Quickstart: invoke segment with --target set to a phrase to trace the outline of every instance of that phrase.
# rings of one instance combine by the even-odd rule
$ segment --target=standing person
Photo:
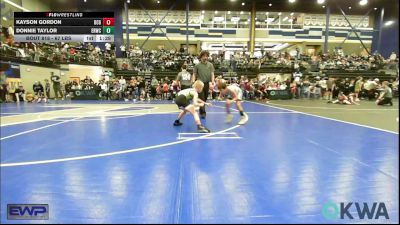
[[[139,97],[140,101],[144,101],[146,96],[144,95],[146,94],[145,91],[146,86],[145,79],[142,77],[138,77],[138,87],[140,98]]]
[[[200,106],[209,105],[211,104],[207,103],[200,99],[198,95],[203,91],[204,85],[202,81],[198,80],[193,84],[193,88],[190,88],[180,91],[177,95],[175,102],[181,111],[178,116],[173,125],[176,126],[180,126],[184,123],[181,123],[180,121],[184,115],[188,112],[192,114],[194,119],[197,126],[197,131],[201,133],[209,133],[210,131],[205,127],[201,124],[199,116],[197,113],[196,108],[196,107]],[[192,100],[192,103],[189,102]]]
[[[122,55],[123,58],[127,58],[126,47],[125,45],[121,45],[120,48]]]
[[[126,81],[122,75],[119,80],[120,89],[121,91],[119,93],[119,99],[120,99],[124,98],[125,102],[127,98],[125,97]]]
[[[48,79],[45,79],[45,95],[46,99],[50,99],[50,83]]]
[[[322,99],[326,100],[324,99],[326,99],[327,85],[327,78],[324,78],[320,80],[319,83],[321,90],[321,95]]]
[[[385,81],[381,84],[383,84],[383,90],[380,94],[380,95],[376,101],[376,104],[379,105],[383,105],[390,104],[388,105],[393,106],[392,98],[393,98],[392,90],[389,86],[389,85],[388,81]]]
[[[246,113],[244,113],[244,111],[241,105],[243,94],[242,90],[235,84],[234,84],[227,86],[226,81],[222,79],[218,81],[218,87],[220,91],[220,97],[222,98],[225,96],[229,96],[229,99],[226,100],[226,108],[227,116],[225,122],[230,124],[231,120],[232,122],[233,116],[230,112],[230,104],[235,103],[237,108],[239,111],[241,117],[238,123],[239,125],[243,125],[248,121],[248,117]]]
[[[159,85],[158,81],[155,75],[153,75],[151,82],[151,98],[154,99],[155,99],[157,93],[157,89],[156,91],[158,85]]]
[[[335,83],[333,78],[328,78],[327,82],[326,80],[327,88],[325,96],[327,97],[327,100],[331,101],[333,97],[333,90],[335,87]]]
[[[0,103],[5,102],[6,102],[7,88],[6,76],[4,72],[0,72]]]
[[[207,51],[202,51],[199,56],[199,58],[200,62],[194,66],[193,74],[192,79],[192,83],[196,80],[200,80],[204,83],[204,87],[202,91],[199,95],[199,98],[205,102],[207,100],[209,92],[209,84],[211,81],[214,86],[214,71],[215,71],[214,67],[212,63],[208,62],[209,52]],[[203,106],[201,107],[200,108],[200,114],[201,118],[205,119],[206,118],[206,114],[205,107]]]
[[[189,72],[187,72],[187,65],[185,64],[183,64],[181,68],[181,72],[178,73],[177,79],[178,85],[180,88],[180,90],[184,90],[185,89],[190,88],[191,84],[191,76]]]
[[[54,72],[51,72],[51,76],[50,78],[53,83],[53,89],[55,93],[55,99],[59,98],[58,97],[58,94],[60,94],[62,99],[63,99],[63,95],[61,89],[61,80],[59,76],[54,74]]]
[[[163,100],[164,100],[168,99],[168,96],[169,86],[167,81],[164,81],[163,88],[162,86],[163,90]]]

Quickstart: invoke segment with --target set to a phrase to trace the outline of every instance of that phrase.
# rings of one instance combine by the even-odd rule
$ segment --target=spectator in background
[[[25,91],[22,85],[18,85],[20,86],[15,90],[14,95],[15,93],[15,99],[18,104],[21,101],[25,101],[26,103],[26,98]]]
[[[180,88],[180,90],[183,90],[191,87],[191,76],[189,72],[187,72],[187,65],[185,64],[183,64],[181,68],[181,72],[179,72],[177,77],[176,79]]]
[[[101,99],[106,100],[104,99],[108,99],[108,86],[104,80],[101,80],[100,82],[100,86],[101,90],[99,95]]]
[[[333,91],[335,88],[335,79],[333,78],[328,78],[326,82],[327,86],[326,96],[327,100],[332,100],[333,96]]]
[[[327,78],[322,78],[324,79],[321,79],[318,83],[320,87],[321,91],[321,98],[325,100],[326,98],[325,94],[326,96],[327,87]]]
[[[138,88],[141,102],[142,100],[143,102],[145,98],[146,88],[145,79],[142,77],[138,77]]]
[[[55,72],[51,72],[51,76],[50,78],[53,83],[53,88],[55,95],[55,99],[59,98],[58,97],[58,94],[62,94],[61,95],[62,100],[64,97],[62,93],[61,86],[61,80],[59,76],[55,74],[53,73]]]
[[[44,86],[45,90],[45,95],[46,99],[50,99],[50,83],[48,79],[45,79],[45,88]]]
[[[91,76],[86,76],[84,80],[82,82],[86,84],[89,84],[93,82],[93,80],[89,77]]]
[[[375,97],[376,89],[378,85],[377,82],[379,82],[379,78],[378,80],[377,78],[373,80],[372,78],[370,79],[366,82],[364,84],[364,89],[366,90],[368,98],[368,100],[373,100]]]
[[[95,52],[93,53],[97,53],[97,54],[101,52],[101,50],[99,46],[97,45],[94,50]]]
[[[105,49],[107,54],[111,54],[111,44],[107,42],[105,45]]]
[[[156,77],[156,76],[153,75],[151,82],[151,98],[155,99],[157,93],[157,89],[156,91],[158,84],[159,86],[159,83]]]
[[[165,82],[164,80],[163,87],[163,98],[164,100],[168,99],[168,95],[169,87],[167,80]]]
[[[359,96],[360,93],[362,89],[363,85],[363,79],[360,75],[360,77],[358,77],[356,82],[355,85],[354,89],[355,95],[355,101],[358,102],[360,101]]]
[[[393,106],[392,98],[393,98],[392,90],[389,86],[389,85],[388,81],[385,81],[382,83],[383,89],[380,94],[377,100],[376,99],[376,104],[379,105],[383,105],[390,104],[388,105]]]
[[[1,82],[0,85],[0,101],[1,103],[6,102],[7,102],[8,98],[7,100],[8,92],[8,84],[5,80],[5,78],[4,79],[0,78],[1,79],[0,82]],[[5,77],[5,75],[3,76]]]
[[[63,53],[67,53],[69,48],[68,42],[67,44],[66,42],[63,46],[63,50],[62,51]]]
[[[120,89],[121,91],[119,93],[119,97],[120,99],[125,98],[124,94],[125,94],[124,90],[126,89],[126,81],[122,75],[119,80]]]
[[[60,90],[62,95],[62,100],[64,100],[64,96],[66,96],[66,83],[65,82],[61,82]]]
[[[125,95],[125,101],[133,100],[135,96],[134,95],[134,87],[133,83],[130,82],[130,84],[129,82],[126,88]]]
[[[72,92],[72,82],[69,80],[68,80],[65,85],[65,87],[66,97],[70,97]]]
[[[122,55],[123,58],[126,58],[127,56],[127,54],[125,45],[121,45],[120,48]]]
[[[390,61],[393,62],[397,59],[397,56],[395,52],[392,52],[389,58]]]
[[[47,101],[44,95],[44,89],[42,84],[38,81],[36,81],[33,86],[34,96],[35,94],[35,99],[37,99],[37,103],[40,103],[42,99],[43,98],[44,98],[44,102],[46,102]]]

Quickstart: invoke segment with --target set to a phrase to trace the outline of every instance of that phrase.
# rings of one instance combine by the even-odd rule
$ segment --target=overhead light
[[[359,4],[362,6],[366,5],[367,3],[368,5],[368,0],[360,0]]]
[[[273,6],[272,5],[272,3],[269,3],[269,7]]]
[[[289,19],[288,22],[292,23],[293,21],[293,19]]]
[[[6,21],[7,21],[7,18],[3,16],[2,19]]]
[[[350,6],[347,8],[350,10],[353,8]]]
[[[128,5],[130,2],[130,0],[127,0]]]
[[[377,9],[378,8],[374,8],[375,12]]]
[[[250,21],[250,19],[246,20],[249,21]]]
[[[218,14],[218,11],[216,9],[215,14]]]
[[[295,14],[293,12],[289,15],[293,16]]]
[[[245,22],[246,26],[248,23],[249,22]]]
[[[242,2],[242,6],[246,5],[245,4],[245,2]]]
[[[157,4],[160,4],[160,1],[157,1]]]
[[[285,21],[288,20],[288,17],[286,17],[281,21]]]
[[[228,14],[231,14],[231,11],[228,11]]]
[[[243,14],[245,12],[241,11],[240,10],[240,14]]]
[[[88,0],[84,0],[85,4],[87,1]]]
[[[317,0],[317,3],[320,4],[324,4],[325,2],[325,0]]]
[[[297,0],[289,0],[290,3],[293,3]]]
[[[280,16],[283,14],[280,12],[277,14]]]
[[[268,12],[267,11],[265,15],[268,15],[270,13]]]
[[[388,26],[389,26],[393,24],[395,22],[393,21],[388,21],[383,25]]]

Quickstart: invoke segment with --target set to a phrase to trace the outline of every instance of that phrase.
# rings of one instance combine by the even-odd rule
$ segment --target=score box
[[[109,27],[110,26],[104,26],[103,29],[103,34],[114,34],[114,27],[113,26]]]
[[[103,26],[114,26],[114,18],[103,18]]]

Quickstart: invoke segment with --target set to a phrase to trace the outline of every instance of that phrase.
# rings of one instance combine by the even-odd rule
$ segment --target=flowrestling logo
[[[330,201],[323,205],[321,212],[324,218],[328,220],[345,219],[369,219],[367,220],[389,219],[389,217],[385,203],[381,202],[366,203],[366,202],[361,203],[357,202],[346,202],[348,203],[343,202],[336,204]]]

